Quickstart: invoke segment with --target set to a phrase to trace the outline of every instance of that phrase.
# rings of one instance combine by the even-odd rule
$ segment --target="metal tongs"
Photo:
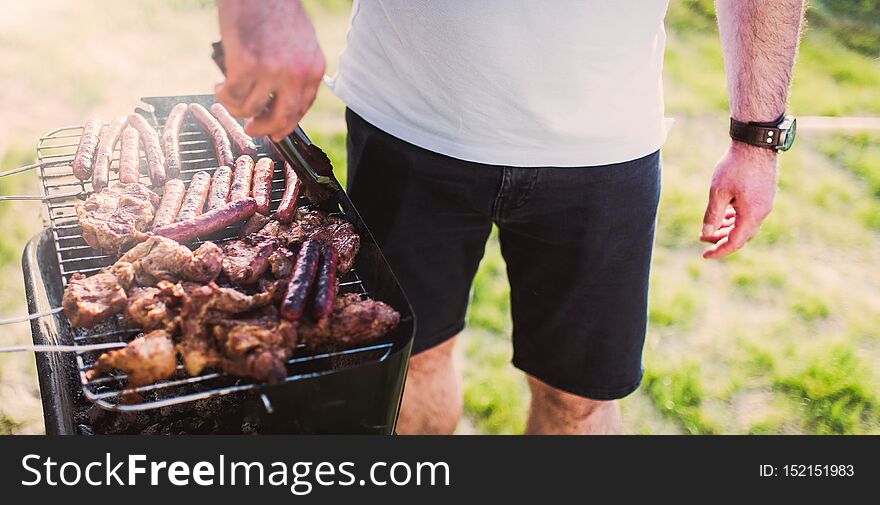
[[[311,202],[319,206],[332,198],[330,197],[343,190],[334,175],[331,163],[327,155],[311,141],[299,125],[292,133],[280,141],[273,141],[274,146],[284,159],[293,169],[301,182],[304,194]],[[212,58],[224,75],[226,74],[225,57],[221,40],[212,44]]]

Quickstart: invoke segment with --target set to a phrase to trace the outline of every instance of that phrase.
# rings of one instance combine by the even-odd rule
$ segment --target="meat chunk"
[[[221,366],[227,372],[268,382],[281,382],[286,376],[286,364],[296,343],[296,329],[291,323],[279,319],[273,307],[268,307],[259,316],[243,319],[223,320],[213,327],[213,337],[224,355]]]
[[[154,212],[159,203],[159,197],[145,186],[139,183],[118,183],[112,187],[91,195],[83,202],[77,202],[75,207],[77,216],[83,231],[83,238],[91,247],[105,251],[110,254],[117,255],[134,244],[143,240],[148,236],[144,233],[149,229],[154,217]]]
[[[253,235],[262,239],[271,239],[295,249],[302,245],[307,239],[313,239],[324,245],[331,245],[338,251],[338,261],[337,270],[341,274],[350,270],[353,265],[360,246],[360,236],[356,233],[352,224],[337,216],[330,216],[321,211],[298,208],[294,222],[288,225],[273,221],[267,224]]]
[[[156,287],[135,287],[128,294],[128,300],[125,315],[126,321],[133,327],[147,331],[162,328],[173,331],[176,325],[176,316],[183,297],[183,290],[180,284],[175,284],[168,281],[159,281]]]
[[[87,379],[91,380],[103,373],[116,369],[126,372],[128,376],[128,387],[137,387],[153,383],[171,376],[175,373],[177,365],[176,354],[171,336],[166,330],[156,330],[132,340],[126,347],[103,354],[95,363],[91,370],[87,371]]]
[[[299,328],[299,339],[311,348],[327,346],[340,347],[346,347],[366,342],[382,336],[392,330],[399,323],[400,314],[385,303],[370,299],[361,299],[359,295],[350,293],[336,298],[333,308],[333,312],[328,317],[317,322],[303,322]]]
[[[132,282],[133,276],[133,270],[131,264],[123,262],[118,262],[112,267],[89,277],[77,273],[72,276],[64,293],[62,301],[63,310],[73,327],[91,327],[124,310],[127,302],[126,290]]]
[[[197,282],[208,282],[214,280],[220,273],[223,260],[223,253],[219,246],[207,241],[194,251],[170,239],[159,236],[153,236],[134,247],[121,257],[119,261],[125,261],[132,264],[135,272],[135,278],[138,284],[144,286],[153,286],[160,280],[185,280]]]
[[[269,259],[272,275],[277,279],[289,279],[293,273],[296,257],[297,255],[284,246],[275,250]]]
[[[360,246],[360,236],[355,232],[352,224],[335,218],[330,218],[333,219],[323,227],[314,233],[311,238],[319,242],[336,250],[338,254],[337,266],[336,268],[338,272],[343,273],[351,269],[353,265]]]
[[[255,295],[247,295],[230,288],[222,288],[213,283],[206,285],[184,284],[185,297],[178,318],[181,335],[178,349],[183,359],[184,366],[190,375],[196,375],[202,372],[205,368],[219,366],[225,370],[227,365],[238,363],[235,373],[240,375],[255,377],[249,370],[251,365],[244,366],[247,361],[243,355],[241,340],[243,336],[236,332],[233,340],[216,341],[212,328],[216,325],[226,325],[240,314],[265,307],[263,310],[275,310],[268,306],[276,295],[272,289]],[[281,326],[276,313],[274,326],[267,327],[272,331],[277,332],[281,331],[286,342],[292,338],[289,334],[292,330],[286,326]],[[258,338],[276,342],[275,338],[259,333]],[[235,343],[233,348],[227,348],[226,342]]]
[[[255,284],[263,273],[269,268],[269,260],[275,248],[275,241],[265,240],[253,242],[248,240],[235,240],[224,244],[223,273],[233,282],[240,285],[248,285]]]

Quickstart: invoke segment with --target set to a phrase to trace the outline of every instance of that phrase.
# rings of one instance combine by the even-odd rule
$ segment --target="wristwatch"
[[[771,122],[742,122],[730,117],[730,135],[732,139],[760,147],[774,149],[778,151],[786,151],[790,149],[795,139],[796,133],[796,118],[792,115],[783,114],[778,120]]]

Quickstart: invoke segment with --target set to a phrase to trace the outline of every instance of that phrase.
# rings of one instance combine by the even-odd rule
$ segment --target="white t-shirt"
[[[338,74],[327,82],[334,92],[347,106],[380,129],[417,146],[460,159],[496,165],[523,166],[587,166],[629,161],[657,151],[666,139],[661,76],[665,38],[663,22],[668,0],[355,0],[346,47],[341,56]]]

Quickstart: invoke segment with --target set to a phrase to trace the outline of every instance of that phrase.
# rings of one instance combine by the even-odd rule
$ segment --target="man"
[[[641,356],[646,327],[648,277],[660,183],[659,150],[665,138],[661,78],[666,2],[659,0],[456,1],[400,0],[361,0],[354,3],[348,43],[330,88],[347,104],[350,195],[374,233],[415,309],[418,328],[398,426],[398,433],[452,433],[462,412],[462,390],[453,358],[455,335],[463,329],[471,283],[493,223],[497,225],[511,287],[514,365],[527,373],[532,396],[527,433],[618,433],[621,428],[617,400],[636,390],[642,377]],[[770,211],[776,188],[777,141],[787,136],[784,113],[803,12],[803,0],[717,0],[717,13],[727,74],[733,141],[715,171],[700,239],[711,243],[703,257],[719,259],[743,247]],[[252,135],[281,138],[292,130],[311,104],[326,67],[312,27],[298,0],[219,0],[219,18],[229,71],[216,96],[238,117],[253,117],[245,129]]]

